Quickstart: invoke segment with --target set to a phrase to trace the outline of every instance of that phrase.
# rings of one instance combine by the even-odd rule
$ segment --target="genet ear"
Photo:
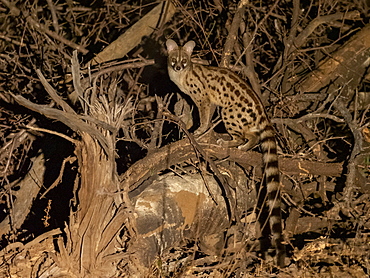
[[[170,52],[174,50],[178,49],[178,46],[174,40],[170,39],[169,38],[166,42],[167,51]]]
[[[183,47],[183,49],[187,52],[190,57],[192,53],[195,46],[195,42],[191,40],[192,41],[188,41]]]

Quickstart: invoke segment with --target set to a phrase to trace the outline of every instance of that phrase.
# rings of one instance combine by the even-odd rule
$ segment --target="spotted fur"
[[[265,112],[264,107],[259,97],[245,81],[229,69],[199,65],[191,63],[191,55],[195,46],[194,41],[189,41],[182,47],[178,46],[173,40],[167,40],[166,44],[168,53],[168,72],[171,80],[178,86],[181,91],[190,96],[198,108],[200,120],[200,127],[196,130],[195,135],[199,135],[205,132],[209,127],[215,106],[221,107],[221,117],[228,132],[233,139],[229,141],[219,140],[220,145],[231,147],[237,147],[244,150],[250,149],[259,143],[263,154],[264,174],[264,180],[261,188],[266,192],[268,211],[264,218],[269,220],[272,237],[272,242],[277,251],[277,265],[283,268],[285,259],[285,247],[283,243],[281,213],[281,201],[277,149],[274,130]]]

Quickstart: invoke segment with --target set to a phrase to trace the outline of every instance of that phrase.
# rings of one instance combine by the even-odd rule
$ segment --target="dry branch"
[[[39,192],[43,185],[43,177],[45,169],[44,163],[44,159],[43,155],[39,155],[39,156],[33,159],[33,163],[32,167],[24,179],[20,180],[8,185],[9,189],[9,194],[12,195],[11,198],[15,198],[11,212],[0,224],[0,235],[5,235],[12,231],[15,231],[19,229],[28,215],[31,208],[32,204]],[[16,184],[20,189],[16,191],[12,191],[11,187]]]
[[[347,203],[348,207],[351,207],[351,203],[353,199],[353,193],[356,187],[360,187],[361,180],[357,178],[358,174],[358,163],[360,159],[359,155],[363,150],[363,137],[361,132],[361,128],[358,126],[356,117],[352,117],[351,113],[349,111],[345,106],[343,101],[339,97],[334,103],[334,105],[337,109],[342,115],[350,129],[353,135],[354,139],[353,149],[352,150],[351,155],[348,161],[348,171],[345,190],[344,189],[343,198],[346,203]]]
[[[130,167],[127,172],[120,176],[121,185],[121,189],[133,191],[144,181],[151,177],[153,174],[169,168],[173,165],[181,163],[191,159],[196,160],[198,159],[193,150],[194,147],[187,138],[168,145],[150,154]],[[340,176],[342,171],[342,163],[331,163],[331,164],[295,159],[279,159],[280,163],[280,168],[282,172],[291,175],[317,175]],[[254,166],[258,169],[262,164],[262,158],[260,154],[252,151],[244,152],[237,149],[232,149],[224,148],[216,144],[204,143],[200,142],[199,144],[208,157],[215,157],[220,160],[226,159],[236,162],[245,167]]]
[[[73,130],[80,136],[79,140],[73,139],[67,139],[74,143],[78,164],[79,176],[75,184],[75,194],[79,197],[74,200],[78,211],[70,210],[70,222],[66,228],[67,244],[62,241],[58,241],[58,247],[60,251],[55,256],[54,270],[60,273],[64,272],[79,277],[94,277],[113,276],[117,270],[116,265],[123,255],[117,256],[116,251],[118,235],[123,228],[129,226],[129,222],[132,218],[126,209],[130,204],[123,201],[121,194],[116,194],[117,188],[117,179],[115,157],[115,146],[118,130],[132,111],[129,99],[123,106],[121,98],[115,98],[106,94],[106,88],[102,87],[94,99],[84,96],[87,103],[86,115],[77,115],[74,110],[64,102],[39,72],[39,75],[49,94],[64,111],[44,105],[35,104],[19,95],[11,95],[18,103],[49,118],[55,119],[65,124]],[[117,96],[117,87],[113,85],[116,90],[110,93]],[[110,96],[114,100],[118,99],[117,102],[107,100]],[[111,127],[106,131],[105,126]],[[88,118],[92,120],[86,122]],[[61,179],[61,175],[57,180]]]
[[[356,88],[359,82],[363,77],[368,66],[368,61],[370,53],[370,25],[367,25],[358,32],[346,43],[337,51],[321,62],[317,69],[310,73],[297,87],[299,91],[303,93],[316,92],[331,83],[335,85],[331,90],[331,92],[342,86],[346,86],[350,88]],[[349,93],[348,92],[343,95],[349,97]]]
[[[290,45],[286,45],[288,46],[288,51],[287,55],[290,55],[293,51],[298,49],[302,47],[303,44],[307,42],[308,37],[312,34],[317,27],[323,24],[328,23],[339,20],[359,20],[361,19],[360,14],[358,11],[350,11],[352,12],[342,13],[337,13],[329,15],[321,16],[316,17],[313,21],[311,21],[309,25],[293,40],[292,39],[293,44]]]
[[[92,64],[101,63],[112,60],[117,59],[123,58],[127,53],[139,44],[144,36],[149,36],[155,29],[159,27],[158,24],[162,24],[170,20],[175,12],[175,8],[171,1],[164,1],[160,4],[159,4],[141,19],[131,27],[122,35],[109,45],[93,59]]]
[[[63,123],[73,130],[77,132],[85,132],[92,135],[93,137],[97,138],[104,149],[108,152],[108,148],[106,139],[101,133],[101,132],[94,128],[86,122],[82,121],[80,117],[76,115],[43,105],[34,104],[20,95],[13,95],[13,97],[19,104],[43,115],[49,118],[57,120]],[[72,139],[69,141],[73,141]]]
[[[224,45],[223,53],[220,64],[221,67],[227,67],[229,66],[231,57],[235,42],[236,42],[238,32],[240,24],[242,20],[245,9],[248,1],[240,1],[238,8],[234,16],[226,41]]]
[[[245,58],[246,64],[244,68],[244,73],[247,77],[253,89],[257,94],[261,96],[261,85],[258,77],[254,67],[254,58],[252,48],[252,38],[250,34],[250,32],[246,27],[244,23],[241,23],[241,29],[245,29],[242,36],[243,40],[243,47],[245,48],[244,53],[245,51]]]
[[[56,103],[58,105],[66,112],[71,114],[76,115],[75,111],[60,97],[52,86],[51,86],[42,73],[38,68],[36,71],[36,72],[41,82],[46,90],[50,96]]]

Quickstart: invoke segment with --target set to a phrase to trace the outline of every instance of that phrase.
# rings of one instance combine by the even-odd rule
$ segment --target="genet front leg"
[[[199,114],[200,124],[199,128],[193,134],[197,137],[201,135],[207,131],[210,126],[211,120],[215,110],[216,106],[217,105],[212,104],[209,100],[203,100],[203,101],[196,103],[198,110]]]

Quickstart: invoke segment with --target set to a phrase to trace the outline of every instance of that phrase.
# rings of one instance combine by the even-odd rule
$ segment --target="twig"
[[[71,164],[76,161],[76,157],[68,157],[63,160],[60,171],[59,170],[59,175],[50,187],[41,195],[40,199],[45,197],[45,195],[59,184],[62,180],[65,167],[65,165],[68,161]]]
[[[12,39],[2,34],[0,34],[0,39],[2,39],[9,43],[23,47],[29,46],[26,43],[17,41],[18,40]],[[37,49],[38,49],[38,47],[34,45],[29,45],[30,48],[34,50]]]
[[[25,129],[23,129],[21,130],[13,136],[12,135],[12,140],[10,140],[4,144],[2,148],[0,150],[0,161],[2,161],[3,157],[6,156],[5,150],[6,151],[13,143],[13,141],[16,141],[15,148],[16,148],[23,143],[23,142],[28,136],[28,135]],[[33,125],[36,121],[35,117],[34,119],[33,117],[32,120],[27,124],[29,125]]]
[[[350,11],[352,12],[343,13],[339,13],[323,16],[319,16],[312,20],[308,26],[293,40],[294,44],[294,47],[290,47],[288,53],[288,55],[292,53],[295,50],[299,48],[305,43],[307,39],[318,26],[325,23],[342,19],[353,20],[360,19],[360,12],[358,11]]]
[[[252,36],[253,39],[256,35],[258,31],[262,24],[266,21],[269,16],[273,14],[273,12],[276,8],[277,7],[280,0],[276,0],[268,12],[263,18],[257,25]]]
[[[132,68],[140,68],[146,66],[155,64],[155,60],[153,59],[149,59],[151,60],[146,60],[138,62],[130,63],[126,63],[121,65],[113,66],[97,72],[91,75],[91,78],[95,78],[95,80],[100,76],[104,74],[116,71]],[[86,82],[83,81],[82,85],[83,89],[85,85],[86,87],[86,83],[88,80],[84,81]]]
[[[36,72],[42,84],[50,96],[56,103],[58,105],[65,111],[72,114],[76,115],[76,113],[61,97],[57,94],[55,90],[46,79],[42,73],[39,69],[36,69]]]
[[[12,3],[7,0],[1,0],[4,5],[9,8],[9,9],[11,13],[12,14],[17,17],[20,15],[21,11]]]
[[[336,122],[342,123],[346,121],[345,120],[333,115],[328,114],[324,113],[310,113],[296,119],[286,118],[273,118],[271,121],[276,124],[285,124],[290,125],[296,123],[298,123],[313,119],[314,118],[325,118],[330,119]]]
[[[234,220],[235,214],[236,201],[233,197],[230,190],[229,185],[224,176],[220,172],[214,161],[210,159],[208,155],[198,143],[195,139],[193,135],[187,130],[185,124],[179,118],[168,111],[164,111],[163,114],[165,116],[169,119],[177,123],[182,130],[187,135],[199,161],[201,162],[200,156],[207,162],[214,173],[219,180],[221,184],[220,188],[222,192],[225,197],[225,202],[230,218],[230,220]],[[205,171],[200,171],[201,175],[208,190],[214,202],[216,201],[211,192],[204,177],[203,172]]]
[[[247,28],[243,34],[243,42],[246,64],[246,66],[244,72],[248,78],[249,81],[254,91],[260,96],[261,96],[261,88],[260,83],[258,77],[254,68],[254,60],[252,48],[252,39],[249,33],[249,31]],[[240,24],[246,27],[244,22]]]
[[[14,208],[14,196],[12,192],[12,188],[13,187],[9,186],[7,191],[8,191],[6,195],[6,204],[9,211],[9,223],[13,233],[14,232],[16,231],[16,227],[14,227],[14,221],[16,221],[13,210]],[[11,158],[13,155],[15,141],[12,141],[11,148],[10,148],[8,157],[5,168],[4,169],[4,173],[5,175],[8,171],[9,166],[11,162]],[[6,181],[9,182],[7,178],[3,178],[1,183],[1,187],[4,187],[4,184]]]
[[[60,137],[76,145],[78,142],[78,141],[71,138],[70,137],[58,132],[42,128],[34,127],[35,126],[26,125],[25,127],[32,130],[36,131],[43,132],[55,135]]]
[[[252,39],[250,35],[246,24],[244,20],[241,20],[239,28],[242,35],[243,45],[244,49],[242,53],[240,50],[238,44],[234,44],[234,48],[236,55],[237,53],[238,58],[235,63],[231,68],[234,70],[239,70],[243,72],[247,78],[254,91],[261,97],[261,88],[259,80],[254,67],[254,60],[252,48]],[[241,61],[243,54],[245,57],[245,66]],[[239,64],[242,66],[238,69],[237,64]]]
[[[55,6],[52,0],[47,0],[48,5],[51,13],[53,26],[54,26],[54,31],[55,29],[56,33],[59,33],[60,29],[59,27],[57,14],[56,11]]]
[[[285,44],[284,55],[285,59],[284,60],[288,57],[288,53],[290,53],[292,46],[295,41],[294,39],[295,39],[298,26],[298,21],[301,9],[300,8],[300,0],[293,0],[293,13],[292,17],[291,26],[287,40]]]
[[[273,12],[276,8],[277,7],[280,0],[276,0],[268,12],[263,18],[261,21],[259,21],[256,27],[251,36],[252,41],[256,36],[258,31],[262,25],[268,18],[269,16],[273,14]],[[274,88],[275,88],[275,86],[271,87]]]
[[[296,37],[297,30],[298,26],[298,20],[301,9],[300,8],[300,0],[293,0],[293,12],[291,26],[288,37],[285,43],[285,47],[284,51],[283,56],[280,57],[277,64],[276,63],[275,69],[280,68],[283,70],[284,74],[282,75],[281,88],[281,92],[284,93],[288,91],[290,89],[288,80],[291,74],[289,70],[287,71],[285,70],[288,66],[294,60],[293,56],[291,59],[287,59],[293,48],[293,44]],[[280,79],[281,78],[276,78],[272,84],[273,88],[276,88],[277,83]]]
[[[75,92],[80,102],[81,106],[83,109],[83,111],[87,111],[86,107],[86,103],[83,100],[83,95],[84,91],[82,87],[81,82],[80,66],[77,55],[77,51],[73,51],[73,56],[71,60],[71,69],[73,81],[73,86],[75,90]],[[70,94],[70,98],[71,98],[73,94]]]
[[[220,64],[221,67],[227,67],[229,66],[233,48],[236,40],[239,27],[248,1],[240,1],[238,8],[234,16],[232,23],[230,27],[229,33],[226,39]]]
[[[353,119],[351,114],[345,106],[341,98],[337,98],[333,105],[342,115],[346,123],[349,127],[353,135],[354,139],[354,145],[352,150],[351,155],[348,161],[348,171],[346,183],[346,186],[343,192],[343,198],[346,203],[348,208],[352,206],[351,205],[353,195],[353,191],[356,186],[356,172],[357,174],[356,168],[358,164],[356,163],[358,156],[361,152],[363,147],[363,137],[361,131],[361,129],[357,126],[355,117]]]
[[[24,18],[25,16],[27,22],[37,31],[41,33],[43,33],[42,32],[59,41],[79,51],[84,54],[87,54],[89,51],[85,48],[73,42],[68,40],[54,32],[49,30],[47,27],[33,19],[27,11],[24,11]],[[9,8],[11,13],[15,16],[19,16],[21,14],[21,10],[20,10],[14,5],[8,1],[6,0],[1,0],[5,6]]]
[[[73,79],[75,78],[79,78],[80,71],[76,69],[77,65],[75,66],[72,58],[72,77],[73,82],[77,84],[80,93],[82,92],[83,97],[85,91],[89,86],[92,82],[93,93],[90,102],[91,103],[95,102],[93,100],[96,95],[95,90],[96,92],[96,86],[97,80],[100,76],[116,71],[133,68],[139,68],[155,64],[155,59],[145,60],[139,60],[139,62],[132,62],[132,60],[124,61],[124,63],[117,65],[108,67],[101,70],[88,75],[88,76],[79,81]],[[70,93],[68,97],[69,97],[72,102],[75,102],[79,97],[79,92],[78,94],[75,89],[74,91]],[[70,82],[72,78],[67,78],[66,82]],[[82,107],[85,106],[81,103]],[[135,58],[134,61],[138,61]]]
[[[148,145],[148,153],[149,151],[161,146],[162,141],[161,137],[163,130],[163,125],[164,121],[160,120],[159,121],[155,121],[152,134],[151,135],[151,139]],[[156,119],[162,119],[164,110],[165,109],[167,110],[168,106],[171,103],[168,101],[163,102],[162,99],[157,96],[155,96],[155,98],[157,103],[157,107],[158,107]],[[166,108],[164,105],[165,102],[166,106]]]

